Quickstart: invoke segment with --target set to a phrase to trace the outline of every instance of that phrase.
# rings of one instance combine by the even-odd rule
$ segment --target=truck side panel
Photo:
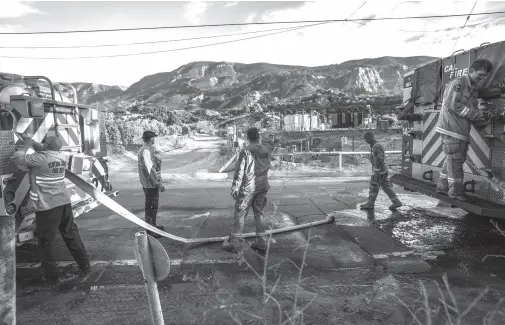
[[[476,59],[486,58],[493,63],[493,70],[489,77],[484,80],[480,86],[484,88],[495,86],[505,78],[505,42],[500,42],[461,53],[438,61],[441,73],[437,80],[433,80],[433,62],[406,74],[404,81],[404,106],[410,98],[415,98],[413,109],[410,113],[419,116],[419,121],[410,120],[408,129],[404,131],[403,144],[403,152],[402,175],[425,183],[430,186],[420,189],[432,196],[436,184],[445,158],[442,148],[441,137],[435,130],[440,112],[441,105],[440,101],[446,84],[451,80],[469,73],[471,63]],[[492,205],[505,206],[504,192],[502,187],[499,191],[490,185],[490,180],[505,179],[505,120],[495,120],[492,124],[482,128],[471,127],[470,140],[467,161],[464,165],[464,181],[467,194]],[[505,111],[505,97],[488,100],[491,108],[501,112]],[[404,178],[399,177],[396,184],[407,184]],[[436,81],[438,88],[436,92],[431,91]],[[432,93],[439,93],[433,97]]]

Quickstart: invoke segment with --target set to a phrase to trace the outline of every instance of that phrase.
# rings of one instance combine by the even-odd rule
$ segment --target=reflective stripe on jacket
[[[469,136],[472,123],[484,120],[484,115],[482,111],[478,109],[478,99],[479,93],[476,87],[472,85],[468,75],[466,75],[455,79],[447,84],[444,92],[441,110],[436,131],[440,133],[460,140],[470,142]]]
[[[251,193],[256,193],[267,190],[270,188],[268,177],[268,172],[271,166],[271,161],[270,150],[265,146],[259,143],[254,143],[247,146],[240,151],[238,160],[232,185],[232,190],[242,193],[244,192]]]
[[[371,152],[370,159],[372,166],[372,168],[373,172],[377,172],[381,174],[389,173],[388,172],[388,167],[385,161],[385,152],[383,147],[380,143],[376,142],[371,146]]]
[[[31,199],[35,204],[38,211],[45,211],[53,208],[71,203],[70,196],[65,184],[65,170],[67,166],[67,162],[63,153],[52,151],[37,151],[32,154],[27,154],[24,150],[19,150],[14,154],[12,158],[17,164],[29,167],[29,172],[31,188],[29,194]]]
[[[138,153],[138,169],[139,177],[141,185],[145,188],[155,188],[161,186],[161,158],[159,154],[152,145],[143,145],[140,149]]]

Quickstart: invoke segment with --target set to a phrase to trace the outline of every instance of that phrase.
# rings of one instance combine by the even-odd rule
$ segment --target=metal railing
[[[319,152],[311,152],[307,151],[303,152],[304,151],[295,152],[292,150],[288,150],[288,152],[280,152],[278,151],[272,154],[275,158],[276,156],[289,157],[288,160],[294,161],[294,157],[298,155],[303,155],[305,156],[310,155],[318,157],[318,156],[322,156],[326,155],[331,156],[339,156],[339,171],[342,172],[343,170],[343,155],[370,155],[370,151],[341,151]],[[402,150],[393,150],[391,151],[385,151],[385,154],[389,156],[394,155],[400,155],[399,161],[401,164],[401,158]],[[389,166],[393,166],[398,164],[389,162]]]

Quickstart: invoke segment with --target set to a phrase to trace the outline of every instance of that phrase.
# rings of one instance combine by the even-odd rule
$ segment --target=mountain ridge
[[[218,61],[196,61],[185,64],[171,71],[157,73],[145,76],[128,87],[112,86],[90,83],[72,83],[77,90],[79,100],[86,104],[98,104],[113,110],[119,108],[128,110],[151,105],[168,109],[192,111],[201,108],[223,111],[249,110],[251,106],[261,111],[263,106],[295,103],[306,97],[322,91],[334,94],[341,94],[345,97],[366,96],[396,96],[401,95],[404,74],[409,70],[437,59],[436,57],[421,56],[403,57],[383,56],[385,57],[359,59],[347,61],[341,63],[314,67],[274,64],[263,62],[247,64],[238,62]]]

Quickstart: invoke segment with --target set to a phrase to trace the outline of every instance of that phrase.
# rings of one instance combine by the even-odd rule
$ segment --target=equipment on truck
[[[402,110],[398,119],[408,121],[408,127],[404,128],[402,151],[402,172],[391,177],[392,182],[413,191],[417,191],[478,215],[490,217],[505,217],[505,191],[505,117],[505,88],[503,82],[505,78],[505,41],[493,44],[485,43],[478,47],[467,51],[461,50],[454,52],[451,56],[431,62],[406,73],[404,77]],[[445,155],[442,150],[441,135],[435,131],[439,117],[445,85],[452,79],[468,74],[472,62],[478,59],[487,59],[492,62],[493,68],[489,76],[478,85],[479,89],[480,101],[487,101],[489,109],[494,111],[495,119],[485,127],[471,126],[469,149],[465,165],[464,186],[465,192],[473,199],[469,202],[463,202],[439,193],[435,190]]]
[[[19,133],[31,134],[33,140],[41,143],[46,136],[57,135],[63,140],[62,152],[66,154],[68,169],[98,190],[109,196],[116,196],[118,192],[113,192],[108,177],[105,136],[105,115],[95,107],[78,104],[76,89],[70,84],[62,83],[54,84],[45,76],[23,76],[4,73],[0,74],[0,216],[16,216],[16,240],[18,245],[34,238],[34,211],[30,208],[28,194],[30,187],[28,169],[15,165],[10,159],[17,148],[23,146]],[[91,210],[101,204],[66,178],[65,183],[70,192],[74,217]],[[72,100],[60,91],[64,88],[73,90]]]

